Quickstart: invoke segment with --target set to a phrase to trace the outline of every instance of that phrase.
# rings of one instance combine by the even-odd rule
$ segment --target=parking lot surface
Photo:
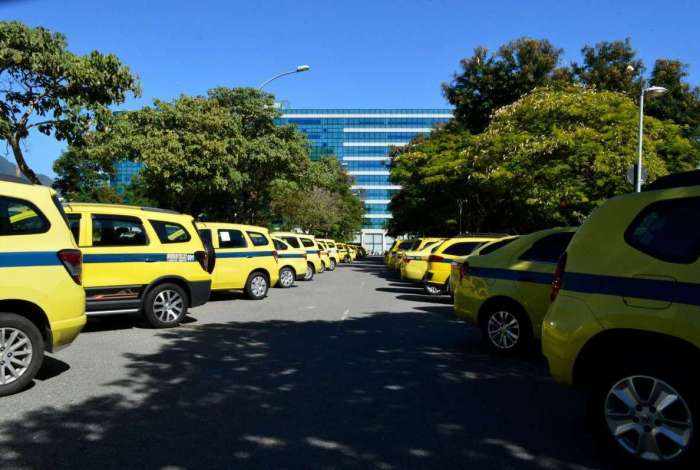
[[[274,289],[265,301],[247,301],[237,294],[217,294],[207,305],[192,310],[189,323],[172,330],[151,330],[136,317],[93,320],[71,348],[48,358],[33,386],[23,393],[0,399],[0,468],[260,468],[264,469],[355,468],[589,469],[604,468],[583,428],[582,396],[549,380],[543,358],[512,360],[490,355],[481,345],[479,332],[455,320],[448,298],[426,298],[418,288],[389,275],[378,259],[349,264],[288,290]]]

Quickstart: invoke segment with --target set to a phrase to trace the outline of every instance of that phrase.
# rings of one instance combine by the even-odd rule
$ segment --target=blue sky
[[[170,99],[182,94],[202,94],[214,86],[256,86],[276,73],[307,63],[313,68],[307,73],[279,79],[267,89],[296,107],[446,107],[439,85],[459,69],[459,60],[481,45],[492,49],[511,39],[523,36],[548,39],[566,51],[565,62],[578,59],[582,45],[629,37],[649,68],[657,57],[677,58],[690,65],[690,82],[700,83],[700,50],[697,46],[697,19],[700,15],[700,2],[689,0],[652,1],[600,0],[493,0],[489,1],[425,0],[384,1],[380,0],[327,1],[293,0],[242,1],[70,0],[0,0],[0,19],[19,20],[33,26],[41,25],[66,34],[71,51],[83,54],[95,49],[116,54],[141,78],[143,97],[130,100],[121,107],[131,109],[150,103],[155,98]],[[27,159],[36,170],[51,174],[51,164],[65,145],[33,134],[27,144]],[[9,157],[8,150],[0,146],[0,152]]]

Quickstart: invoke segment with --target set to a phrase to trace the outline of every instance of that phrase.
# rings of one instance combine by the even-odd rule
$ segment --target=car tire
[[[586,418],[592,429],[596,442],[605,453],[622,468],[649,469],[669,469],[696,468],[700,459],[700,434],[697,429],[700,424],[700,386],[696,378],[681,367],[669,367],[669,364],[678,363],[678,357],[661,358],[659,354],[646,353],[624,355],[605,367],[595,378],[587,405]],[[639,445],[644,445],[651,451],[641,452],[632,450]],[[689,429],[679,424],[683,422],[690,423]],[[670,432],[674,434],[675,441],[668,438]],[[659,460],[649,459],[655,453]],[[616,436],[613,432],[613,427],[620,433]]]
[[[441,295],[443,293],[443,289],[440,287],[430,284],[426,283],[425,285],[424,283],[424,290],[428,295],[435,296]]]
[[[329,265],[329,269],[330,271],[334,271],[336,268],[336,261],[333,259],[331,259]]]
[[[289,288],[293,286],[296,278],[296,274],[294,270],[290,267],[286,266],[279,270],[279,277],[278,286],[282,288]]]
[[[251,300],[261,300],[267,296],[269,288],[269,281],[267,275],[259,271],[255,271],[249,275],[244,288],[246,297]]]
[[[310,281],[314,278],[315,270],[314,264],[310,262],[308,263],[307,264],[307,270],[304,276],[304,281]]]
[[[501,354],[510,355],[517,355],[522,354],[529,349],[533,340],[530,322],[525,312],[516,303],[508,303],[496,306],[488,310],[481,320],[480,324],[483,340],[491,351]]]
[[[23,390],[30,384],[39,370],[43,361],[44,351],[44,341],[40,332],[36,325],[25,317],[11,313],[0,313],[0,379],[4,379],[6,383],[0,383],[0,396],[7,396]],[[8,374],[14,376],[7,379]]]
[[[322,273],[325,272],[325,264],[322,260],[319,268],[318,273]]]
[[[184,319],[187,314],[189,302],[187,294],[179,285],[172,283],[164,283],[156,286],[149,290],[145,298],[143,310],[145,318],[152,327],[157,328],[170,328],[178,326]]]

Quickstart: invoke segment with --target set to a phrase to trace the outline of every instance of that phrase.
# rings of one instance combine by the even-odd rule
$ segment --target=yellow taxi
[[[260,226],[215,222],[197,222],[197,228],[203,239],[211,240],[216,254],[216,265],[212,273],[212,290],[243,290],[247,298],[254,300],[260,300],[266,297],[270,287],[276,284],[279,280],[278,255],[270,235],[268,229]]]
[[[697,223],[700,218],[700,170],[663,177],[648,185],[643,192],[612,198],[596,210],[577,232],[560,261],[552,285],[553,301],[543,322],[542,345],[552,375],[557,381],[589,392],[588,421],[599,443],[617,460],[615,468],[700,468],[700,383],[697,379],[700,360],[700,233]]]
[[[330,239],[318,239],[316,240],[324,244],[328,253],[329,259],[329,264],[328,269],[332,271],[336,268],[337,264],[341,262],[341,259],[338,250],[338,248],[334,240]]]
[[[463,273],[462,270],[462,264],[470,257],[475,256],[486,255],[508,244],[518,238],[517,236],[509,236],[498,240],[482,245],[469,255],[465,256],[459,257],[452,261],[449,282],[449,293],[453,296],[459,282]]]
[[[437,247],[445,239],[439,238],[420,238],[409,250],[405,252],[399,261],[398,266],[402,279],[415,282],[422,282],[428,266],[428,258],[432,249]]]
[[[73,342],[85,324],[85,294],[81,285],[82,255],[72,236],[54,191],[46,187],[29,184],[18,178],[0,175],[0,280],[0,380],[0,397],[21,391],[32,381],[42,364],[45,351],[55,352]]]
[[[390,258],[395,250],[399,247],[398,246],[401,242],[402,241],[397,239],[393,241],[389,249],[385,251],[383,259],[384,260],[384,264],[388,266],[389,264]]]
[[[277,286],[284,288],[288,288],[294,285],[295,281],[304,279],[308,270],[306,250],[294,248],[282,239],[273,237],[272,241],[278,254],[279,279]]]
[[[316,238],[316,243],[319,249],[319,256],[323,265],[324,269],[331,271],[335,269],[335,265],[331,270],[331,260],[328,248],[324,242]]]
[[[411,250],[416,243],[416,239],[411,239],[407,240],[401,240],[389,253],[387,266],[391,269],[398,269],[398,264],[401,258],[405,252]]]
[[[502,238],[504,235],[478,234],[455,237],[447,239],[432,249],[427,261],[427,268],[422,281],[424,286],[425,292],[430,295],[449,294],[449,280],[451,264],[457,258],[469,255],[475,250],[486,243]]]
[[[340,262],[346,263],[351,261],[351,259],[349,251],[347,245],[343,243],[337,243],[338,255]]]
[[[307,264],[308,268],[305,280],[311,280],[316,273],[322,273],[326,270],[320,256],[320,250],[315,240],[315,237],[311,235],[291,232],[273,232],[272,235],[283,240],[293,247],[295,248],[304,249],[307,255]]]
[[[191,216],[154,208],[104,204],[70,203],[64,206],[71,229],[83,254],[83,285],[86,291],[88,316],[142,313],[150,325],[157,328],[173,327],[181,323],[189,308],[204,304],[208,300],[211,286],[212,252],[205,247],[196,230]]]
[[[454,306],[457,317],[471,324],[481,328],[483,340],[491,350],[506,354],[516,354],[529,350],[535,340],[540,337],[542,321],[550,302],[549,287],[559,256],[563,253],[574,234],[574,228],[554,228],[522,236],[486,254],[470,256],[461,266],[460,279],[454,293]]]
[[[349,244],[346,244],[347,248],[350,259],[350,261],[355,261],[357,258],[358,253],[356,248],[353,246]]]

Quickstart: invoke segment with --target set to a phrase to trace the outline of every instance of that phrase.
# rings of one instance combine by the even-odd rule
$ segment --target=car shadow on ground
[[[405,313],[381,312],[342,321],[276,321],[209,324],[158,332],[167,342],[157,352],[146,354],[126,353],[131,362],[127,376],[108,385],[113,391],[62,407],[48,407],[32,411],[0,427],[0,467],[56,468],[259,468],[263,469],[354,468],[402,469],[406,468],[551,469],[600,468],[592,454],[592,444],[582,431],[581,400],[576,393],[551,382],[542,363],[493,357],[480,349],[478,331],[434,315],[440,306]]]
[[[113,315],[102,315],[89,317],[87,323],[80,334],[107,331],[133,329],[153,329],[154,327],[150,325],[143,315],[139,314],[117,314]],[[190,315],[187,315],[180,324],[185,325],[195,323],[199,320]]]

